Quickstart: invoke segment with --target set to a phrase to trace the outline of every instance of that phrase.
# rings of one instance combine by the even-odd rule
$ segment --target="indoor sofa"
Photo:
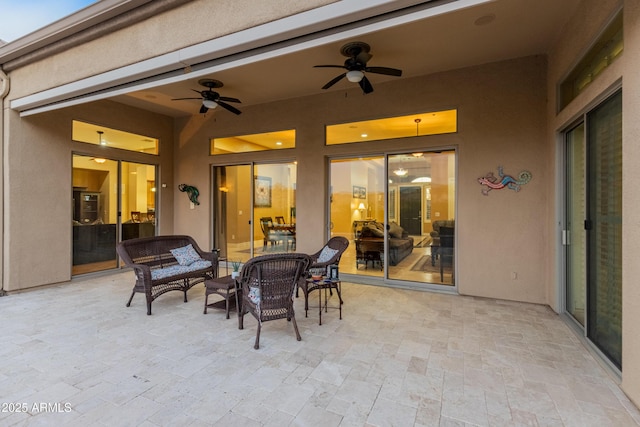
[[[374,266],[378,262],[382,269],[384,257],[384,224],[375,221],[365,222],[359,221],[354,223],[354,240],[356,248],[356,266],[362,263],[367,267],[370,260]],[[388,243],[389,257],[389,265],[394,266],[398,264],[413,251],[414,243],[413,238],[409,236],[407,232],[395,222],[390,222],[388,231],[389,239]]]

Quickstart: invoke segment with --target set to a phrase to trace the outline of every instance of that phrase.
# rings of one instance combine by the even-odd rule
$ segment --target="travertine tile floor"
[[[263,327],[260,350],[252,349],[257,325],[251,316],[245,317],[245,330],[238,330],[236,318],[226,320],[223,311],[214,309],[203,315],[204,290],[201,285],[191,290],[186,305],[179,293],[164,294],[153,305],[153,316],[147,316],[143,296],[136,295],[131,308],[124,307],[133,281],[129,271],[11,295],[0,298],[0,405],[0,426],[287,426],[640,426],[640,413],[562,321],[549,307],[528,304],[344,283],[343,320],[339,320],[337,311],[328,311],[319,327],[316,311],[305,319],[302,298],[296,301],[297,317],[303,340],[296,342],[291,323],[284,321],[266,322]]]

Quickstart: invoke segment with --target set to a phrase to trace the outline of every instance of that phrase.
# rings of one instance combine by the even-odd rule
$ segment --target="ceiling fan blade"
[[[198,99],[196,100],[200,100],[203,98],[190,97],[186,98],[175,98],[170,100],[193,100]]]
[[[359,83],[360,86],[365,94],[371,93],[374,90],[371,84],[365,75]]]
[[[221,101],[215,101],[219,104],[218,105],[233,113],[238,115],[242,113],[241,111],[232,106]]]
[[[241,101],[240,100],[236,98],[226,97],[221,96],[220,98],[219,96],[219,100],[229,102],[241,103]]]
[[[206,106],[202,105],[199,111],[200,114],[203,114],[207,112],[208,110],[208,108]]]
[[[315,65],[314,68],[339,68],[346,69],[348,68],[343,65]]]
[[[327,89],[332,86],[336,83],[342,79],[346,76],[346,73],[342,73],[330,81],[321,88],[323,89]]]
[[[365,70],[367,72],[375,73],[379,74],[395,76],[401,76],[402,74],[402,70],[392,68],[384,67],[366,67]]]

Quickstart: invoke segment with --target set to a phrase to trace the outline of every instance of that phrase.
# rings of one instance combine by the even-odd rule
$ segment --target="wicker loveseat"
[[[217,253],[202,251],[191,236],[155,236],[126,240],[119,243],[116,248],[119,255],[126,266],[134,269],[136,280],[130,299],[125,306],[129,307],[136,292],[145,293],[147,305],[147,314],[151,316],[151,303],[160,295],[170,291],[179,291],[184,292],[184,302],[187,302],[187,292],[190,288],[206,279],[215,277],[217,271],[218,261]]]

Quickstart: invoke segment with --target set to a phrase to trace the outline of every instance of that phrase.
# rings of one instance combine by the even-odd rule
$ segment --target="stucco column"
[[[4,190],[4,172],[5,146],[4,117],[5,113],[4,98],[8,95],[10,87],[10,82],[8,77],[0,67],[0,142],[2,149],[1,154],[2,158],[0,162],[0,178],[1,180],[0,185]],[[0,295],[1,296],[6,294],[4,290],[4,206],[5,194],[3,189],[2,196],[2,202],[0,205],[0,224],[2,224],[0,231]]]

